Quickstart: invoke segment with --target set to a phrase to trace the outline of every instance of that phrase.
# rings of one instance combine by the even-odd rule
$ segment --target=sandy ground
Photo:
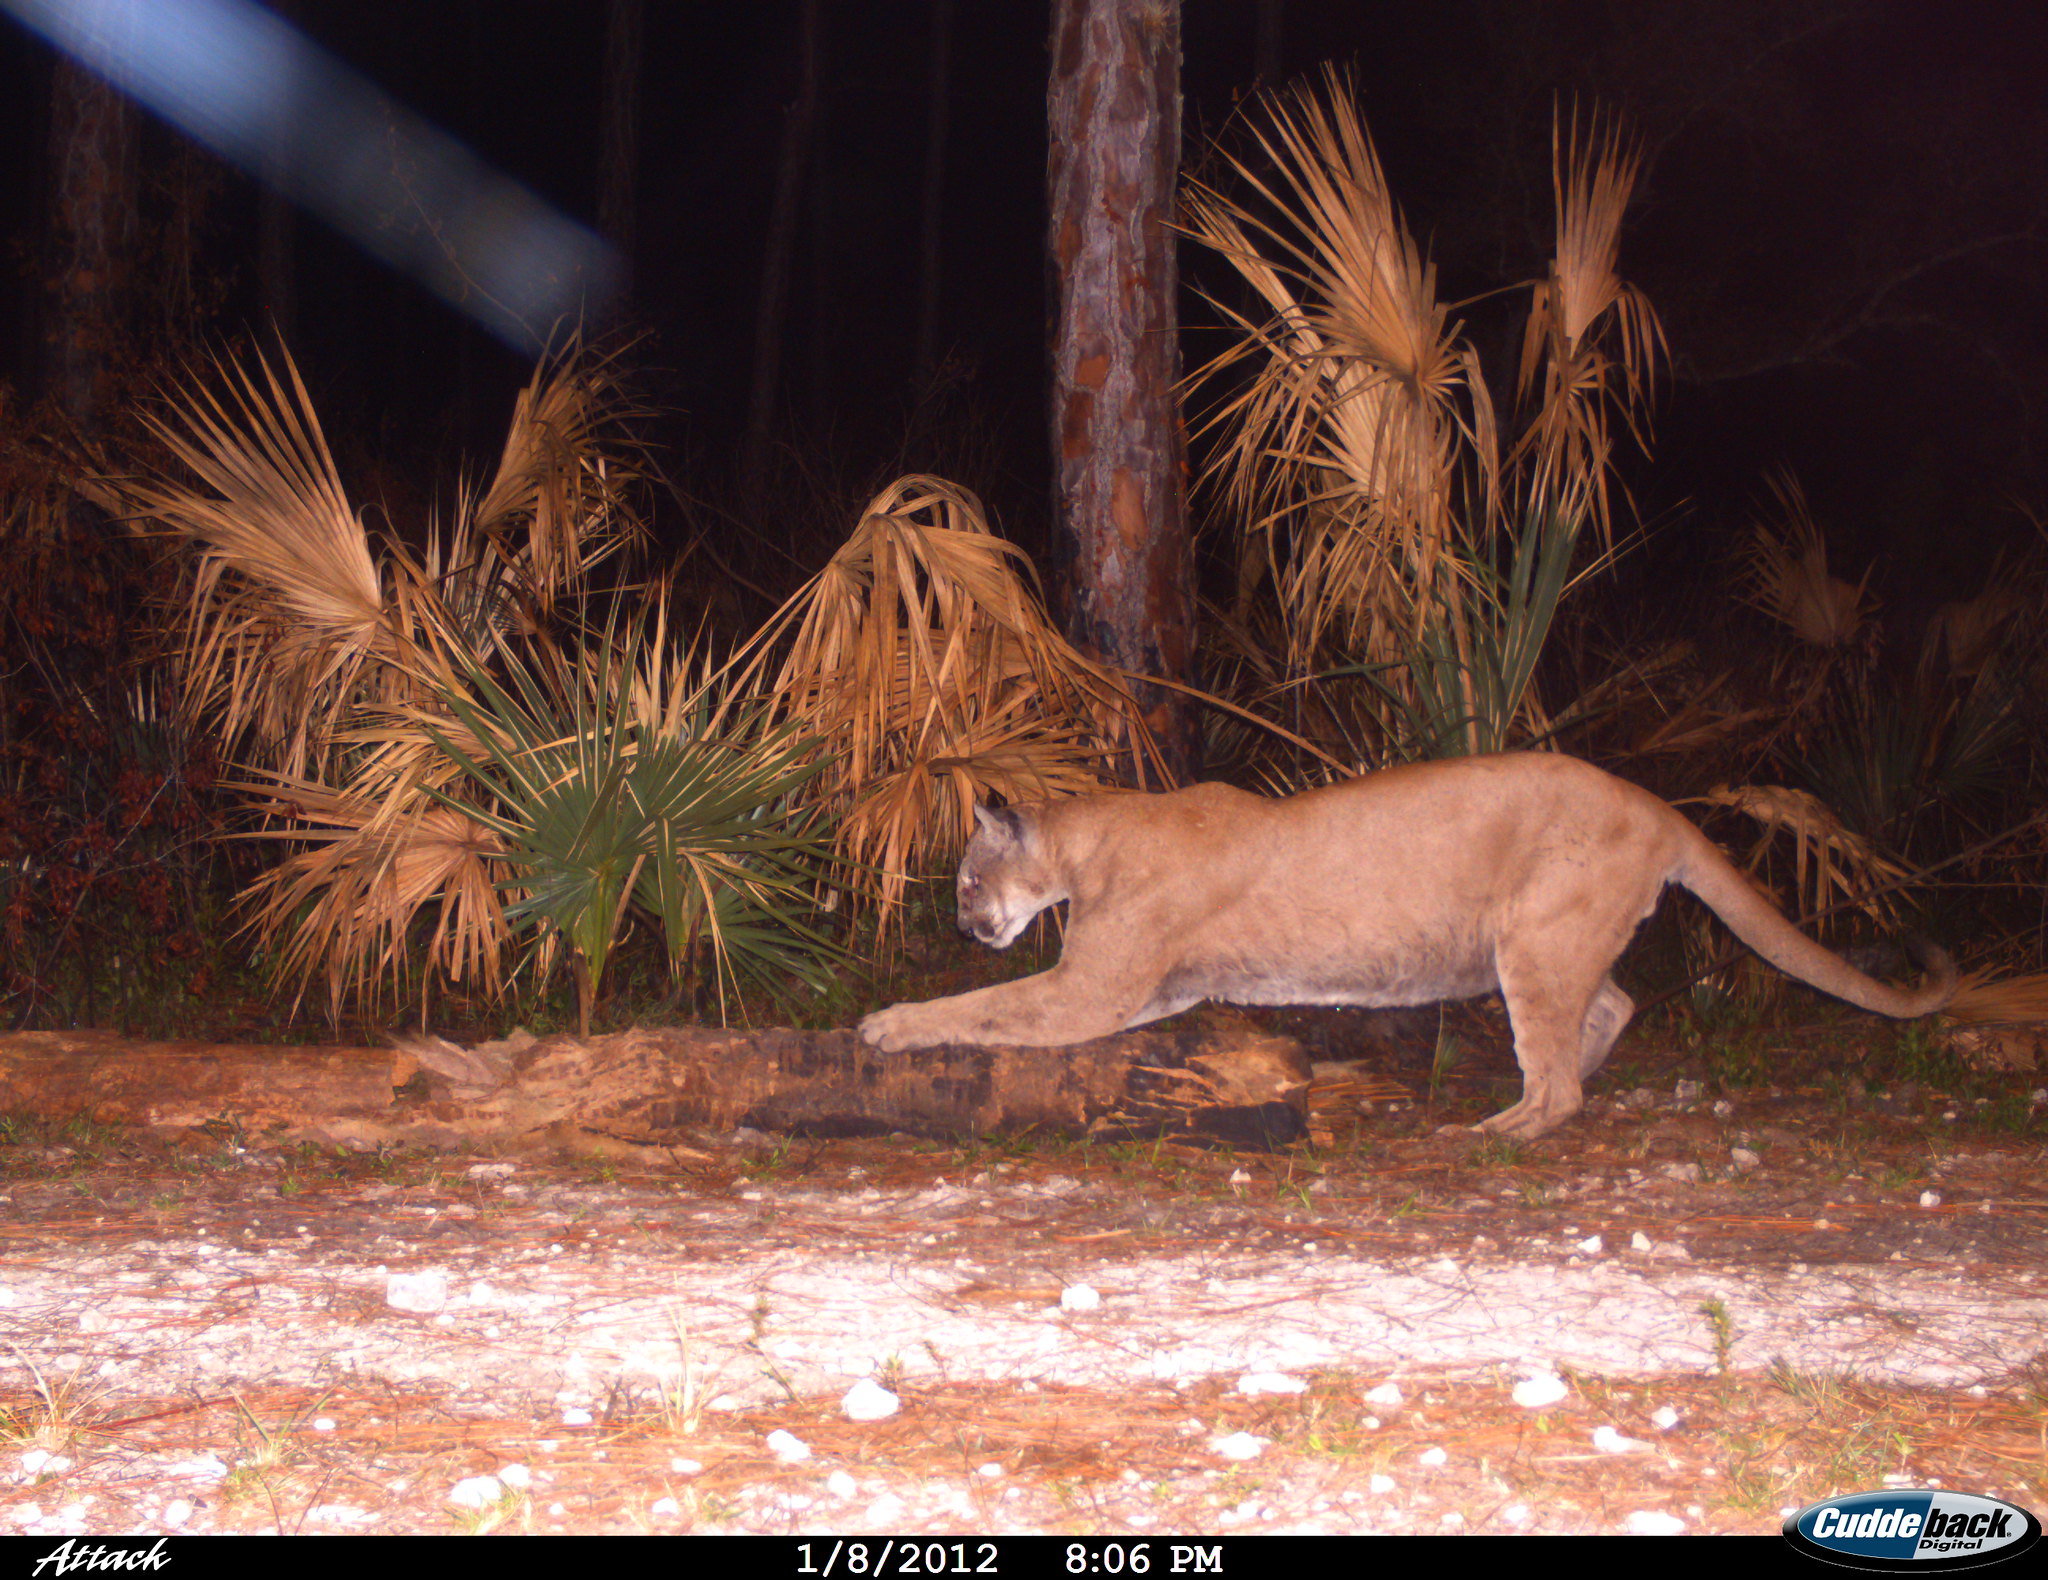
[[[1607,1100],[1557,1139],[1505,1149],[1404,1106],[1379,1106],[1317,1153],[1259,1158],[1140,1146],[970,1147],[722,1136],[624,1173],[534,1159],[352,1158],[203,1137],[176,1148],[121,1138],[19,1138],[7,1153],[0,1288],[2,1529],[44,1535],[166,1530],[1214,1531],[1772,1529],[1778,1504],[1728,1468],[1727,1433],[1754,1393],[1869,1386],[1931,1418],[1945,1408],[2042,1412],[2048,1344],[2048,1253],[2038,1145],[1997,1147],[1938,1115],[1871,1119],[1847,1149],[1836,1117],[1783,1092],[1717,1106],[1686,1087]],[[2038,1464],[1987,1489],[2042,1506]],[[1912,1479],[1902,1456],[1860,1469]]]

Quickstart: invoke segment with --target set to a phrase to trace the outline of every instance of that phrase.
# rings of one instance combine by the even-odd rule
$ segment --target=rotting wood
[[[1064,1049],[954,1046],[886,1056],[864,1046],[851,1031],[650,1027],[589,1038],[520,1036],[465,1048],[429,1035],[394,1036],[395,1049],[128,1042],[108,1032],[0,1034],[0,1111],[188,1128],[225,1120],[253,1133],[347,1145],[496,1146],[552,1143],[578,1150],[673,1146],[733,1127],[821,1135],[906,1133],[954,1139],[1042,1130],[1070,1135],[1174,1137],[1256,1147],[1283,1145],[1306,1136],[1308,1064],[1299,1044],[1245,1029],[1192,1026],[1175,1031],[1129,1032]]]

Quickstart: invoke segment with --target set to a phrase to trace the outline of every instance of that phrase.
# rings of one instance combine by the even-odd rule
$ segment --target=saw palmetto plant
[[[1106,788],[1106,765],[1118,754],[1153,752],[1140,711],[1117,677],[1072,649],[1051,624],[1036,594],[1028,561],[1019,549],[991,532],[976,496],[938,478],[911,474],[875,496],[827,567],[763,627],[746,674],[762,677],[777,714],[814,736],[824,769],[805,793],[837,819],[840,882],[857,903],[872,904],[885,937],[909,884],[965,844],[977,799],[1023,801]]]
[[[1440,752],[1486,750],[1504,734],[1487,723],[1502,696],[1516,697],[1512,734],[1523,739],[1542,712],[1532,681],[1535,652],[1504,636],[1505,591],[1524,567],[1524,594],[1546,584],[1533,567],[1589,520],[1611,547],[1609,491],[1616,423],[1640,440],[1663,335],[1647,302],[1616,275],[1617,234],[1636,174],[1636,159],[1612,127],[1559,130],[1552,162],[1558,212],[1557,257],[1535,288],[1520,369],[1521,433],[1502,460],[1495,403],[1478,357],[1436,292],[1433,266],[1402,223],[1344,76],[1330,69],[1317,84],[1268,98],[1249,153],[1224,157],[1228,186],[1191,182],[1184,202],[1186,230],[1230,262],[1261,305],[1254,312],[1217,302],[1236,339],[1189,382],[1220,392],[1197,428],[1216,439],[1206,474],[1241,533],[1240,606],[1268,587],[1283,612],[1291,678],[1371,667],[1400,693],[1388,727],[1413,745]],[[1523,554],[1516,533],[1538,521],[1562,530]],[[1417,728],[1418,713],[1462,726]]]
[[[571,352],[542,366],[516,404],[510,437],[494,477],[482,490],[466,490],[452,523],[432,528],[423,561],[392,538],[374,536],[350,502],[306,390],[288,357],[281,370],[260,359],[253,370],[221,364],[172,393],[151,427],[185,475],[119,480],[113,490],[131,516],[179,538],[192,552],[183,669],[189,706],[216,719],[224,747],[251,762],[295,776],[325,771],[331,739],[361,705],[410,696],[422,653],[453,640],[466,645],[552,604],[558,592],[633,539],[639,528],[627,502],[636,475],[618,438],[623,403],[605,365],[588,363]]]
[[[806,922],[831,850],[829,825],[798,799],[823,766],[811,742],[794,724],[773,722],[767,702],[735,692],[721,675],[636,626],[585,641],[566,659],[544,644],[496,668],[468,659],[460,685],[443,683],[437,699],[460,733],[423,710],[414,721],[461,773],[461,787],[429,791],[442,810],[483,830],[510,898],[503,911],[507,925],[532,937],[527,958],[542,969],[565,948],[575,976],[583,1032],[629,911],[658,924],[675,977],[695,976],[700,954],[708,960],[722,1019],[742,981],[772,990],[791,975],[822,991],[828,970],[844,957]]]
[[[1617,274],[1620,229],[1639,171],[1639,157],[1617,125],[1593,123],[1581,139],[1575,114],[1569,127],[1554,122],[1552,144],[1556,245],[1550,273],[1534,286],[1519,368],[1518,403],[1532,415],[1512,454],[1529,506],[1566,519],[1590,521],[1608,546],[1613,540],[1609,487],[1617,417],[1640,447],[1647,448],[1647,418],[1659,361],[1666,351],[1661,324],[1646,297]]]
[[[1328,638],[1367,660],[1392,658],[1420,603],[1413,592],[1435,585],[1438,559],[1456,553],[1455,513],[1489,515],[1497,468],[1493,410],[1476,356],[1436,297],[1434,268],[1401,222],[1375,151],[1342,76],[1327,71],[1321,93],[1307,88],[1267,100],[1267,122],[1253,132],[1258,154],[1226,161],[1237,193],[1192,181],[1184,197],[1186,230],[1228,260],[1262,303],[1262,317],[1217,304],[1237,333],[1234,344],[1195,375],[1191,383],[1228,382],[1231,390],[1198,427],[1219,439],[1208,469],[1244,532],[1239,586],[1247,591],[1270,577],[1288,617],[1290,668],[1303,673]]]
[[[619,441],[620,402],[605,370],[569,355],[544,366],[518,400],[505,450],[489,483],[461,491],[453,520],[433,526],[419,551],[370,532],[349,500],[296,371],[222,369],[173,397],[156,429],[185,474],[116,483],[131,513],[182,539],[192,552],[184,671],[188,711],[213,723],[241,766],[233,782],[285,855],[244,892],[250,924],[273,950],[280,981],[300,994],[324,978],[329,1008],[440,980],[500,990],[524,964],[544,968],[565,949],[576,968],[584,1023],[615,940],[635,912],[657,923],[679,972],[706,951],[723,1009],[737,979],[779,969],[813,977],[829,952],[786,903],[812,849],[812,818],[787,806],[810,773],[803,746],[701,666],[635,634],[556,638],[550,611],[633,537],[631,449]]]
[[[1472,584],[1460,592],[1455,606],[1464,618],[1461,632],[1444,613],[1432,614],[1409,644],[1396,682],[1383,671],[1367,670],[1386,696],[1395,725],[1388,738],[1387,754],[1397,760],[1427,759],[1540,745],[1552,731],[1534,692],[1536,666],[1569,583],[1579,527],[1575,518],[1556,516],[1524,524],[1513,540],[1506,574],[1495,571],[1482,550],[1467,551],[1465,572]]]
[[[1863,582],[1851,584],[1830,573],[1825,539],[1796,476],[1784,471],[1770,479],[1771,507],[1752,526],[1745,554],[1742,593],[1746,600],[1811,648],[1825,652],[1846,649],[1868,633],[1875,604]]]
[[[1718,785],[1704,795],[1673,804],[1700,804],[1737,810],[1763,830],[1743,866],[1755,873],[1781,834],[1789,837],[1792,849],[1794,898],[1799,909],[1819,912],[1842,900],[1888,927],[1897,921],[1895,897],[1876,891],[1889,880],[1905,875],[1906,869],[1888,856],[1870,839],[1848,828],[1834,810],[1809,792],[1792,787],[1762,784]]]

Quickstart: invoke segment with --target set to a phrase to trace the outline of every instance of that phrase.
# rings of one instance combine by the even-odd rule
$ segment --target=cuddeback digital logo
[[[2031,1549],[2042,1535],[2042,1523],[2029,1511],[1993,1498],[1936,1490],[1903,1490],[1845,1495],[1817,1502],[1786,1519],[1781,1532],[1795,1548],[1821,1561],[1862,1569],[1885,1571],[1961,1569],[2003,1561]]]

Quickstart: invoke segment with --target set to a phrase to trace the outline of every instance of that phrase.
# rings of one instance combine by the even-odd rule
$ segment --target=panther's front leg
[[[886,1053],[902,1052],[950,1043],[1052,1047],[1076,1043],[1123,1030],[1138,1009],[1128,989],[1104,992],[1099,984],[1077,980],[1076,974],[1057,967],[1037,975],[937,1000],[899,1004],[864,1017],[858,1027],[862,1040]]]

